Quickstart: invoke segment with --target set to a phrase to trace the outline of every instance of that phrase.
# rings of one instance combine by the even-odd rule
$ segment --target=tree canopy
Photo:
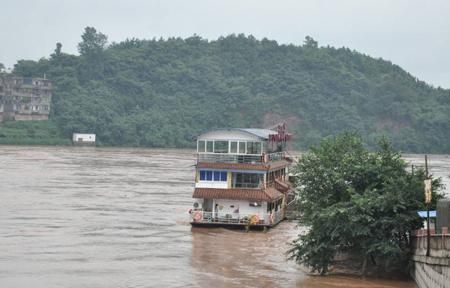
[[[91,27],[86,27],[84,32],[81,37],[83,41],[78,44],[78,50],[80,54],[85,56],[88,55],[92,55],[94,56],[102,52],[106,46],[107,42],[107,36],[102,33],[98,32],[95,28]]]
[[[431,87],[390,62],[370,57],[347,48],[322,47],[311,37],[306,37],[304,45],[280,45],[275,41],[234,34],[211,41],[198,37],[140,40],[135,38],[108,45],[107,36],[92,27],[86,27],[79,45],[79,56],[63,53],[59,44],[49,58],[43,58],[38,61],[19,60],[13,72],[18,75],[47,77],[53,81],[55,87],[50,118],[68,139],[72,132],[89,132],[98,134],[99,145],[163,147],[193,147],[192,137],[204,131],[221,127],[267,127],[282,121],[286,122],[290,131],[295,134],[294,148],[305,149],[317,143],[324,137],[336,135],[344,131],[357,131],[363,136],[364,144],[374,148],[379,135],[387,135],[395,147],[410,152],[423,152],[450,153],[449,130],[450,132],[450,91]]]
[[[302,214],[301,224],[309,227],[308,232],[300,236],[293,244],[290,254],[292,258],[322,274],[328,273],[330,265],[336,264],[335,257],[339,254],[351,255],[360,261],[363,274],[369,265],[381,271],[400,270],[408,266],[410,232],[421,227],[422,222],[416,211],[424,209],[424,184],[425,174],[423,170],[409,171],[401,158],[401,154],[395,151],[385,139],[381,140],[375,152],[370,152],[364,148],[361,138],[353,134],[346,133],[333,138],[325,139],[301,158],[295,169],[299,206],[299,210]],[[438,192],[441,187],[440,178],[433,181],[434,201],[439,197]]]

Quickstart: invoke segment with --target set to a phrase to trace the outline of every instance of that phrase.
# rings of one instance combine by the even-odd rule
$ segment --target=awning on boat
[[[214,199],[228,199],[237,200],[260,201],[271,202],[282,198],[283,195],[284,194],[272,187],[264,189],[246,189],[236,188],[228,189],[206,188],[195,188],[193,198]]]

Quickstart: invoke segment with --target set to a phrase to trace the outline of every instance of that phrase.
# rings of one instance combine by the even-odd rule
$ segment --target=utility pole
[[[430,256],[430,224],[429,207],[431,200],[431,194],[428,198],[426,194],[425,198],[427,213],[427,247],[426,256]],[[427,155],[425,155],[425,167],[426,177],[426,181],[429,180],[428,166]],[[424,193],[427,194],[427,192]]]

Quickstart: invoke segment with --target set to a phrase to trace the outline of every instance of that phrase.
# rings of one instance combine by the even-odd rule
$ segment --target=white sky
[[[76,47],[85,26],[92,26],[109,37],[109,40],[118,42],[131,37],[145,39],[176,36],[187,37],[196,34],[204,38],[213,39],[233,33],[253,34],[258,39],[265,37],[284,43],[302,44],[305,36],[310,35],[323,46],[348,47],[369,55],[389,60],[403,68],[415,76],[435,86],[450,88],[450,0],[309,0],[278,1],[254,0],[126,0],[33,0],[0,0],[0,62],[11,68],[18,59],[37,59],[47,56],[53,52],[56,42],[62,42],[64,52],[77,53]]]

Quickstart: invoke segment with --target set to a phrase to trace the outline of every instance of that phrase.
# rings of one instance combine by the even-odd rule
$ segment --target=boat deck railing
[[[191,223],[202,224],[215,224],[238,225],[247,225],[266,226],[270,226],[274,225],[283,220],[284,214],[282,210],[274,211],[271,213],[258,213],[250,214],[230,213],[212,212],[208,212],[200,210],[196,210],[191,212]]]
[[[284,152],[274,152],[276,153],[271,153],[259,155],[236,154],[208,153],[198,153],[197,158],[198,162],[207,162],[228,163],[246,163],[255,164],[266,163],[272,161],[276,161],[281,160],[285,158]]]

